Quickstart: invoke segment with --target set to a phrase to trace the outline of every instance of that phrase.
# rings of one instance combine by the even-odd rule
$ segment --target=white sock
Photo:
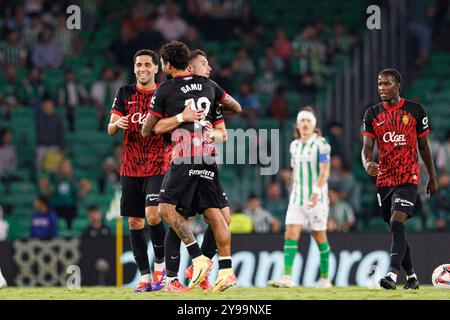
[[[165,268],[165,262],[161,262],[163,263],[154,263],[154,271],[163,271]]]
[[[412,278],[418,279],[417,278],[417,276],[414,272],[412,275],[406,276],[407,281],[408,280]]]
[[[394,272],[390,272],[386,275],[389,276],[396,284],[397,278],[397,274],[393,273]]]
[[[149,273],[150,274],[141,275],[141,281],[144,282],[148,283],[151,282],[151,274]]]

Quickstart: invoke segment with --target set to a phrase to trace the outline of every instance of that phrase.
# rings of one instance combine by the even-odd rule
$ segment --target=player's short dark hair
[[[199,56],[205,56],[203,57],[207,58],[207,56],[205,52],[199,49],[196,49],[191,51],[189,57],[189,61],[190,61],[198,57]]]
[[[89,214],[90,213],[94,211],[98,211],[99,209],[100,208],[96,205],[90,205],[87,210]]]
[[[38,195],[37,198],[37,200],[41,202],[43,204],[48,208],[50,208],[50,204],[49,200],[46,196],[42,195]]]
[[[158,63],[158,59],[157,54],[153,51],[149,49],[142,49],[138,51],[137,51],[134,56],[134,64],[136,61],[136,59],[138,56],[147,55],[151,57],[153,64],[157,65]]]
[[[188,65],[190,55],[190,51],[188,47],[184,43],[177,41],[173,41],[165,44],[161,49],[160,54],[162,59],[165,63],[169,62],[175,69],[182,70],[186,69]]]
[[[402,84],[402,78],[400,72],[396,69],[392,68],[388,68],[379,72],[379,75],[389,75],[393,76],[396,82],[401,86]]]

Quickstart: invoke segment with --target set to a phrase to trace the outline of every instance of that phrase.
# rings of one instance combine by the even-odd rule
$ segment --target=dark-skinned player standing
[[[389,226],[392,237],[390,252],[391,260],[390,269],[387,275],[380,280],[380,286],[386,289],[396,289],[397,276],[401,267],[406,271],[407,281],[404,289],[410,290],[419,288],[419,282],[414,271],[411,254],[411,249],[405,234],[405,222],[412,216],[417,194],[417,186],[420,180],[420,169],[418,161],[417,146],[421,157],[425,164],[429,175],[429,179],[426,186],[427,197],[431,197],[437,190],[437,183],[435,171],[427,135],[430,130],[426,111],[421,104],[405,99],[400,96],[402,80],[400,73],[394,69],[385,69],[378,74],[378,89],[382,102],[367,108],[364,117],[364,140],[361,154],[363,165],[368,174],[377,178],[377,197],[383,219]],[[376,140],[379,156],[379,163],[375,162],[373,152]]]

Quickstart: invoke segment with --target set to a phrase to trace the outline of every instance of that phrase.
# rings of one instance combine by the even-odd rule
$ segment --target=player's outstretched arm
[[[154,130],[155,134],[160,135],[171,131],[177,128],[181,123],[186,122],[193,122],[197,120],[201,120],[204,116],[204,109],[196,109],[194,110],[187,105],[181,114],[171,117],[162,119],[155,124]]]
[[[373,159],[373,152],[375,140],[371,137],[367,136],[363,136],[363,146],[361,154],[362,162],[365,169],[369,175],[373,176],[377,176],[378,174],[378,169],[379,169],[378,165]]]
[[[148,137],[154,135],[153,130],[156,124],[159,120],[161,118],[159,118],[151,113],[149,113],[145,120],[144,124],[141,131],[141,135],[144,137]]]
[[[240,104],[231,96],[228,94],[226,94],[222,101],[219,102],[224,106],[223,113],[225,115],[234,115],[242,112],[242,108]]]
[[[426,189],[427,196],[430,197],[437,191],[438,187],[437,181],[432,155],[427,136],[423,136],[418,138],[418,142],[419,152],[421,157],[424,162],[426,167],[429,174],[429,181],[427,182]]]

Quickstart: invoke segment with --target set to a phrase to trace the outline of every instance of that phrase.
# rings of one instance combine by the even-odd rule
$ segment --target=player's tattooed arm
[[[225,115],[234,115],[239,113],[242,112],[242,108],[240,104],[231,96],[228,94],[226,94],[223,100],[220,101],[220,103],[224,106],[223,113]]]
[[[155,134],[163,134],[171,131],[177,128],[181,123],[185,122],[193,122],[197,120],[201,120],[204,116],[204,109],[196,109],[194,110],[187,105],[181,114],[182,122],[180,122],[176,116],[171,117],[162,119],[155,124],[154,130]]]
[[[145,120],[144,124],[141,131],[142,136],[145,137],[153,136],[154,134],[153,130],[156,124],[159,120],[161,118],[159,118],[151,113],[149,113]]]
[[[362,162],[365,169],[369,175],[373,176],[377,176],[378,174],[379,166],[374,160],[373,152],[375,141],[372,137],[367,136],[363,136],[363,146],[361,154]]]
[[[429,181],[427,182],[426,189],[427,196],[430,197],[437,191],[438,187],[437,181],[434,164],[433,162],[432,155],[427,136],[423,136],[418,138],[418,146],[420,155],[426,167],[429,174]]]

